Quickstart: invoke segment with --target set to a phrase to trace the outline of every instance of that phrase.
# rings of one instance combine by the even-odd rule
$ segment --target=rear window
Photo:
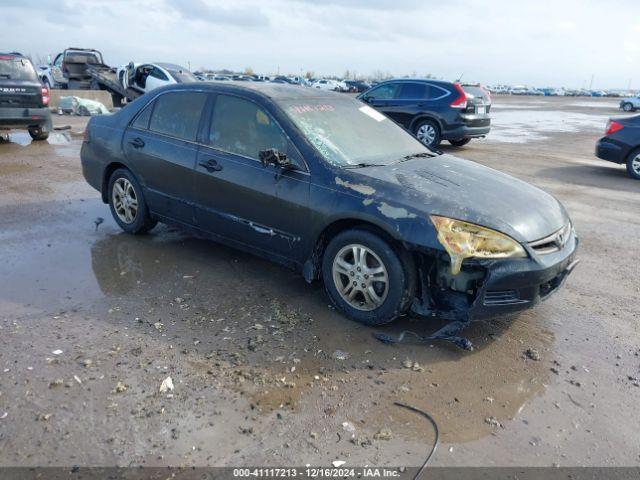
[[[468,93],[476,97],[484,98],[488,96],[487,95],[485,91],[480,87],[476,86],[463,86],[463,90],[467,93]]]
[[[86,52],[67,52],[64,61],[67,63],[76,63],[97,64],[101,64],[102,62],[100,57],[96,53]]]
[[[28,59],[20,57],[8,56],[4,56],[0,55],[0,80],[4,79],[19,80],[37,80],[37,76],[32,64]]]
[[[201,92],[176,92],[163,94],[155,101],[155,105],[151,119],[149,129],[155,132],[191,141],[195,141],[202,111],[206,101],[206,94]]]
[[[408,100],[415,99],[424,99],[428,97],[428,85],[423,83],[403,83],[400,88],[399,93],[397,98],[402,99]]]

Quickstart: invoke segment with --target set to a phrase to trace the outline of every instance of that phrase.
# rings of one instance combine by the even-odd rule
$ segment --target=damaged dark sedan
[[[557,290],[576,264],[577,237],[566,210],[554,197],[520,180],[472,162],[432,152],[386,116],[355,99],[340,94],[277,84],[234,85],[202,83],[161,88],[140,98],[116,114],[91,118],[80,154],[85,179],[100,192],[120,227],[132,235],[148,232],[159,222],[175,224],[223,243],[272,259],[300,271],[308,282],[321,279],[334,306],[350,318],[371,325],[382,325],[408,313],[451,320],[460,326],[471,320],[527,309]],[[452,336],[448,329],[440,337]]]

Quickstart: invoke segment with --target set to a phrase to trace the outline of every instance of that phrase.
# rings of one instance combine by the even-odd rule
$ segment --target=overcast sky
[[[30,53],[34,58],[56,53],[68,46],[96,48],[103,51],[106,63],[113,65],[135,62],[167,61],[197,68],[244,70],[248,66],[256,72],[294,74],[311,70],[317,75],[342,75],[347,70],[363,75],[383,72],[395,75],[430,74],[453,81],[464,73],[463,80],[543,86],[588,87],[593,74],[593,88],[613,88],[640,87],[640,0],[234,0],[0,0],[0,48]]]

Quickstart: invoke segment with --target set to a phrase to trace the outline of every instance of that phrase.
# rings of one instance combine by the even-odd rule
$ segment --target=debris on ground
[[[83,98],[75,96],[61,96],[59,102],[59,112],[61,112],[81,116],[91,116],[107,114],[110,112],[105,105],[98,101]]]
[[[53,353],[51,354],[56,355],[60,355],[64,352],[62,350],[58,349],[51,352]]]
[[[126,391],[127,390],[127,386],[121,382],[119,380],[119,383],[118,381],[114,390],[115,393],[121,393]]]
[[[4,419],[8,416],[8,412],[4,412],[0,417],[0,419]]]
[[[51,413],[47,413],[43,414],[44,413],[40,413],[36,416],[36,420],[39,421],[48,421],[52,416],[52,414]]]
[[[104,221],[105,220],[101,217],[97,217],[94,221],[95,226],[95,230],[97,231],[100,224],[102,224]]]
[[[332,465],[336,468],[337,468],[345,464],[346,462],[347,461],[339,460],[334,460],[333,462],[332,460]]]
[[[169,376],[163,380],[159,389],[160,393],[165,393],[169,391],[173,391],[174,389],[174,385],[171,377]]]
[[[500,428],[504,428],[503,424],[496,419],[496,418],[492,416],[490,417],[485,418],[485,423],[491,426],[492,427]]]
[[[523,356],[534,361],[538,361],[540,360],[540,356],[539,352],[535,349],[531,348],[529,348],[524,352]]]
[[[409,359],[405,359],[402,363],[403,367],[415,371],[420,372],[424,371],[424,368],[420,366],[418,362],[413,361]]]
[[[347,360],[350,356],[348,352],[341,350],[337,350],[333,352],[332,357],[333,359],[342,361]]]
[[[54,388],[56,387],[64,384],[64,380],[61,378],[57,378],[49,383],[49,388]]]
[[[356,429],[352,422],[346,421],[342,423],[342,427],[344,431],[351,433],[355,432],[356,430]]]
[[[374,434],[373,438],[376,440],[391,440],[393,436],[391,429],[387,428],[381,428],[378,432]]]
[[[258,335],[255,337],[249,338],[248,343],[248,349],[251,351],[256,351],[259,345],[261,345],[264,343],[264,339],[262,335]]]

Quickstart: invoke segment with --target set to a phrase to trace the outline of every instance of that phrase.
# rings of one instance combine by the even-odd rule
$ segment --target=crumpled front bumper
[[[529,258],[521,259],[482,261],[477,261],[477,266],[485,269],[486,275],[468,312],[468,318],[472,320],[489,318],[498,315],[516,312],[530,308],[548,297],[559,289],[578,264],[577,253],[579,240],[573,233],[564,248],[557,252],[544,255],[530,253]]]

